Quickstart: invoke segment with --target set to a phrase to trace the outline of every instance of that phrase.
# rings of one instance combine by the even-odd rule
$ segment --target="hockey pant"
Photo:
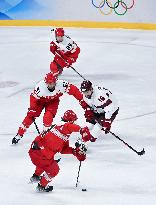
[[[45,108],[45,112],[43,116],[43,124],[46,129],[47,126],[47,128],[51,126],[53,121],[53,119],[55,116],[56,115],[59,103],[59,98],[52,100],[47,103],[48,102],[44,102],[37,105],[36,106],[31,108],[31,104],[26,116],[18,130],[18,133],[21,137],[26,131],[26,129],[30,127],[30,126],[33,122],[36,117],[39,117],[43,109]]]
[[[51,72],[56,76],[60,75],[65,67],[69,67],[73,63],[76,62],[76,61],[78,57],[78,54],[77,56],[73,56],[72,58],[72,63],[70,63],[70,64],[67,63],[68,59],[64,59],[58,55],[56,54],[53,61],[51,62],[50,67]]]
[[[36,150],[30,149],[29,151],[29,155],[33,164],[36,166],[35,173],[35,174],[39,176],[44,172],[44,173],[40,181],[40,184],[45,187],[49,182],[51,182],[54,177],[58,174],[60,169],[57,162],[53,159],[55,158],[48,159],[42,158],[42,156],[40,154],[40,150]]]

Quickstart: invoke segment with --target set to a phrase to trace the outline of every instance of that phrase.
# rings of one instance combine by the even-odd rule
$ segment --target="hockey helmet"
[[[57,78],[50,72],[51,73],[47,73],[44,80],[46,81],[44,82],[48,84],[52,83],[56,83]]]
[[[68,122],[73,121],[73,122],[77,120],[78,119],[76,113],[75,112],[71,110],[67,110],[64,114],[62,118],[63,121]]]
[[[55,31],[55,36],[58,36],[63,37],[64,35],[64,29],[62,28],[56,28]]]
[[[85,92],[91,90],[92,86],[92,84],[89,80],[85,80],[81,83],[81,87],[80,88],[82,92]]]

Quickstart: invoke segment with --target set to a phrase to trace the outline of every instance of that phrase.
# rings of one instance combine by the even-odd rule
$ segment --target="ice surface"
[[[35,170],[29,158],[28,151],[31,143],[37,133],[33,124],[25,136],[16,147],[11,145],[11,140],[15,135],[26,113],[29,102],[29,94],[35,85],[49,70],[49,66],[52,56],[49,50],[49,43],[51,39],[50,27],[0,27],[0,141],[0,204],[5,205],[52,205],[68,205],[73,204],[78,205],[82,204],[89,205],[147,205],[145,204],[155,205],[156,197],[156,130],[156,58],[156,31],[148,31],[113,29],[66,29],[66,32],[79,44],[81,51],[78,61],[73,65],[77,70],[88,79],[111,90],[117,98],[119,102],[120,110],[119,114],[111,130],[139,151],[144,147],[147,153],[142,157],[138,156],[110,134],[107,135],[101,134],[97,142],[90,144],[88,154],[87,160],[82,163],[82,168],[80,174],[80,184],[76,190],[75,186],[79,162],[73,157],[64,155],[60,163],[60,173],[53,182],[54,188],[54,192],[47,194],[39,194],[35,192],[35,185],[28,184],[29,179]],[[63,112],[67,109],[74,109],[77,113],[79,117],[78,123],[83,125],[85,121],[82,109],[74,98],[65,95],[62,99],[55,122],[58,123]],[[66,69],[61,78],[69,81],[79,86],[82,80],[72,69]],[[41,130],[42,128],[42,118],[36,120]],[[75,141],[76,135],[71,136],[71,145]],[[82,192],[81,188],[87,188],[88,192]]]

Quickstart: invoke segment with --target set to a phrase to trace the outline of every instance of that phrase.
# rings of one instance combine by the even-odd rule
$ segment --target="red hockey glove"
[[[57,48],[58,48],[56,44],[52,41],[50,44],[50,51],[55,55]]]
[[[81,128],[80,133],[82,136],[82,140],[85,142],[90,141],[91,137],[90,131],[89,130],[87,126],[83,128]]]
[[[87,122],[94,124],[96,123],[95,120],[94,116],[94,112],[89,108],[88,107],[85,111],[85,114],[84,114]]]
[[[79,161],[84,161],[86,158],[86,153],[84,151],[80,151],[82,150],[78,147],[74,149],[73,150],[73,155],[76,156]]]
[[[65,62],[66,62],[66,67],[68,68],[72,65],[73,61],[72,58],[68,58]]]
[[[86,142],[88,141],[95,142],[97,138],[96,138],[91,135],[89,130],[88,127],[85,127],[81,129],[80,133],[82,136],[83,141]]]

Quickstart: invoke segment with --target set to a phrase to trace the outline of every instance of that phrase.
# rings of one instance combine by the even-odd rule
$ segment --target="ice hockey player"
[[[101,129],[105,131],[105,135],[106,134],[110,131],[112,123],[118,114],[119,108],[117,104],[117,101],[110,91],[106,88],[94,85],[89,81],[86,80],[81,83],[81,90],[83,94],[83,98],[80,103],[81,105],[85,110],[85,115],[86,121],[92,124],[93,125],[89,127],[91,135],[94,137],[91,141],[95,141],[98,134]]]
[[[33,92],[31,93],[30,98],[30,106],[28,110],[27,114],[18,130],[17,134],[12,140],[12,144],[17,144],[19,141],[23,136],[26,131],[30,126],[33,122],[36,117],[39,117],[43,109],[45,109],[45,112],[43,116],[43,120],[44,130],[45,130],[49,129],[57,112],[59,103],[60,101],[60,97],[65,93],[66,93],[73,96],[74,97],[79,101],[81,98],[82,94],[76,86],[67,82],[68,81],[59,80],[51,73],[47,73],[43,81],[42,79],[36,86]]]
[[[86,158],[86,152],[87,150],[85,146],[85,142],[87,142],[90,138],[90,133],[87,127],[82,128],[78,125],[74,123],[77,119],[77,115],[71,110],[67,110],[64,114],[61,121],[65,121],[60,125],[55,125],[49,132],[45,134],[41,134],[35,138],[36,139],[32,142],[31,147],[29,151],[29,155],[33,164],[34,164],[36,168],[34,173],[32,177],[30,178],[30,182],[33,183],[38,182],[37,191],[42,192],[48,192],[53,190],[53,186],[49,186],[48,183],[52,181],[55,176],[59,173],[59,165],[54,159],[55,154],[59,152],[59,153],[64,154],[72,154],[77,157],[78,161],[84,161]],[[82,136],[81,145],[79,142],[79,145],[74,148],[69,146],[69,139],[70,135],[74,132],[79,132]]]
[[[50,50],[54,55],[54,60],[51,62],[50,67],[51,72],[56,76],[57,76],[62,73],[63,69],[63,68],[67,67],[67,68],[77,61],[77,59],[80,52],[80,49],[76,43],[68,36],[66,36],[63,28],[56,28],[55,31],[55,40],[50,43]]]

